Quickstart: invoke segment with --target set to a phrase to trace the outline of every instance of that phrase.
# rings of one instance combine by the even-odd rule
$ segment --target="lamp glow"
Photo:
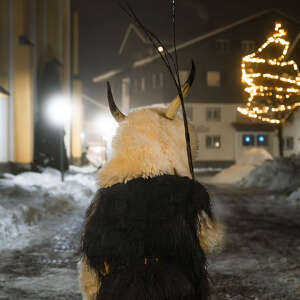
[[[49,102],[46,108],[47,117],[50,122],[54,125],[59,125],[61,126],[66,124],[70,122],[71,117],[71,113],[70,108],[65,98],[61,96],[56,96],[50,99],[49,98]]]
[[[110,141],[115,134],[118,127],[118,123],[111,117],[104,115],[97,119],[96,120],[95,125],[96,125],[100,135],[102,136],[104,140],[109,141]]]
[[[163,52],[164,50],[162,46],[159,46],[158,49],[159,52]]]

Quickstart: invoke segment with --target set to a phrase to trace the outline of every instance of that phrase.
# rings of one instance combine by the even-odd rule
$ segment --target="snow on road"
[[[53,169],[45,169],[42,173],[26,172],[16,176],[9,174],[2,175],[0,181],[0,280],[0,299],[81,299],[78,285],[76,264],[78,260],[78,251],[81,227],[85,210],[97,189],[96,172],[95,168],[81,168],[71,167],[62,184],[60,173]]]
[[[0,249],[15,248],[21,248],[31,243],[38,238],[43,239],[47,237],[41,234],[40,228],[47,221],[59,218],[73,209],[78,206],[83,208],[87,207],[90,197],[95,193],[97,186],[94,174],[90,175],[85,173],[70,173],[66,175],[64,184],[61,182],[60,173],[53,169],[45,169],[42,173],[26,172],[15,176],[10,174],[4,174],[0,180]]]
[[[77,276],[78,251],[81,227],[85,210],[97,188],[95,170],[73,168],[66,176],[66,182],[61,184],[59,172],[47,168],[42,174],[28,172],[15,176],[7,174],[0,181],[0,239],[1,243],[0,260],[0,299],[44,300],[63,299],[81,300]],[[283,191],[270,191],[248,187],[242,188],[236,185],[219,186],[207,185],[208,189],[214,201],[217,214],[226,227],[226,245],[221,253],[209,256],[209,270],[213,284],[213,300],[293,300],[300,299],[300,221],[299,210],[289,204],[288,198],[293,196]]]
[[[300,298],[300,210],[286,202],[288,196],[278,192],[245,188],[240,188],[236,186],[208,186],[210,193],[217,204],[218,212],[226,227],[226,244],[224,249],[220,254],[209,256],[209,270],[215,290],[213,299],[218,300],[230,299],[235,300],[296,300]]]

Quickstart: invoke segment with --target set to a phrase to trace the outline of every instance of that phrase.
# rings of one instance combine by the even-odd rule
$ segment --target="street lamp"
[[[106,115],[103,115],[96,119],[96,125],[100,135],[102,136],[105,141],[110,141],[115,134],[118,126],[117,122],[111,117]]]
[[[69,105],[68,105],[66,97],[63,97],[63,95],[56,95],[49,99],[46,109],[47,118],[51,124],[59,129],[60,145],[60,165],[61,177],[62,183],[64,180],[64,131],[65,125],[69,123],[71,118],[71,110]]]
[[[111,144],[112,138],[115,134],[118,127],[118,123],[110,116],[106,114],[104,114],[99,117],[96,120],[95,124],[100,136],[102,137],[105,142],[106,146],[106,159],[108,158],[111,151]]]
[[[70,122],[70,118],[71,114],[70,107],[67,102],[66,98],[61,95],[56,95],[49,99],[48,104],[46,108],[47,117],[50,123],[55,126],[62,126],[62,127]]]

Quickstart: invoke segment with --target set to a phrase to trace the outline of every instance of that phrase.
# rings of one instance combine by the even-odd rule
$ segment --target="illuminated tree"
[[[282,126],[288,118],[300,104],[299,100],[300,80],[299,70],[297,64],[292,60],[287,60],[287,55],[290,43],[286,38],[287,33],[282,27],[281,23],[276,23],[274,32],[260,48],[255,52],[243,57],[241,66],[242,70],[242,81],[246,86],[245,90],[249,95],[246,107],[238,107],[238,111],[245,116],[265,122],[278,125],[279,149],[280,157],[283,153]]]

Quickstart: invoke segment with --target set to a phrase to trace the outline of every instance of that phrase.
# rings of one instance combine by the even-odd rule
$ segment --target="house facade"
[[[247,96],[241,83],[241,63],[242,57],[255,51],[273,31],[275,22],[280,22],[287,31],[289,40],[293,41],[300,31],[300,21],[295,20],[277,10],[267,10],[255,14],[207,33],[187,42],[177,45],[177,50],[180,67],[179,74],[183,82],[189,73],[191,58],[196,64],[196,76],[191,92],[186,100],[187,114],[196,126],[199,139],[199,153],[196,159],[200,165],[232,164],[242,155],[244,151],[253,147],[259,147],[264,148],[274,156],[278,156],[278,143],[276,127],[261,123],[254,122],[237,112],[237,107],[245,104]],[[133,60],[130,67],[120,68],[115,72],[103,74],[94,78],[94,82],[100,85],[104,80],[109,80],[112,84],[114,94],[124,112],[131,108],[158,103],[168,103],[176,94],[175,87],[165,67],[157,55],[151,55],[139,60]],[[297,135],[297,129],[299,113],[295,113],[293,117],[284,128],[285,154],[297,153],[300,149],[300,141]],[[291,54],[291,58],[300,64],[299,42]],[[122,41],[122,53],[126,56],[126,44]],[[127,47],[131,50],[135,47],[131,45]],[[173,52],[173,48],[169,48],[169,52]]]
[[[34,152],[34,136],[36,120],[40,113],[38,102],[39,93],[38,84],[43,69],[47,62],[54,61],[58,66],[58,73],[61,91],[67,99],[71,99],[71,52],[72,48],[71,41],[72,13],[71,0],[47,0],[43,1],[33,0],[0,0],[0,7],[1,12],[0,29],[0,155],[0,165],[3,167],[9,163],[29,165],[33,162]],[[65,129],[65,142],[67,150],[71,152],[70,133],[71,124],[66,124]]]

